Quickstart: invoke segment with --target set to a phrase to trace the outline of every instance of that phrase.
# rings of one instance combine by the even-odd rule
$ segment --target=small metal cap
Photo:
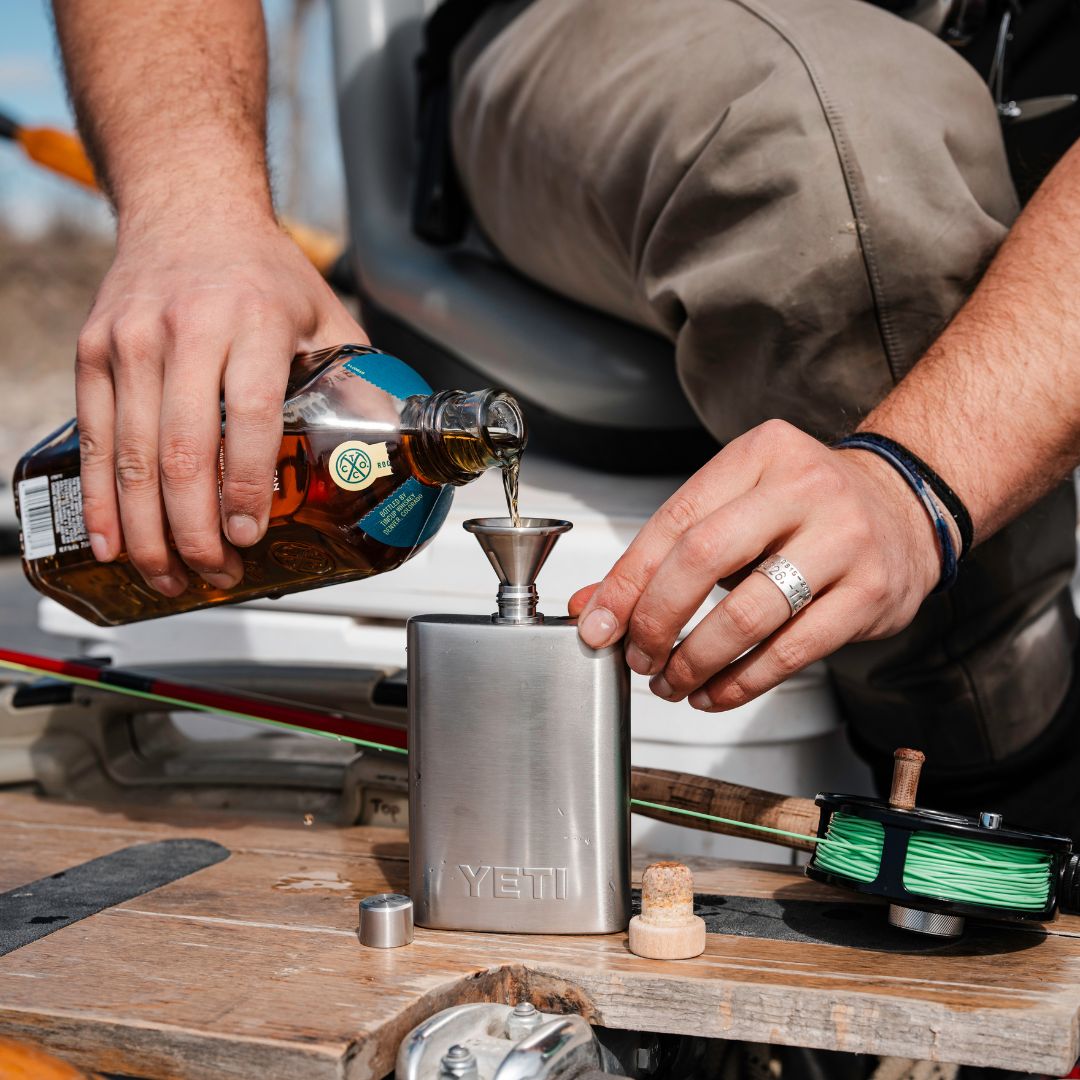
[[[359,905],[359,940],[362,945],[377,948],[394,948],[410,944],[413,939],[413,901],[408,897],[400,894],[382,893],[363,898]]]
[[[997,829],[1001,826],[1003,818],[1000,813],[987,811],[982,811],[979,816],[979,824],[981,828],[988,829]]]

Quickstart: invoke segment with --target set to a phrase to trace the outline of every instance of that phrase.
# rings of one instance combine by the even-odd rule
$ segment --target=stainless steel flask
[[[493,615],[434,615],[414,617],[408,624],[410,807],[410,887],[417,925],[440,929],[549,933],[607,933],[625,929],[629,920],[629,678],[620,645],[594,651],[580,641],[574,620],[538,614],[535,579],[559,535],[572,527],[568,522],[526,518],[515,528],[507,517],[467,521],[499,577],[498,612]]]

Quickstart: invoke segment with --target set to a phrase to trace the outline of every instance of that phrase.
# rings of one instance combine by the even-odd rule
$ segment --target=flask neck
[[[519,458],[527,439],[527,429],[520,406],[512,396],[502,391],[486,389],[477,391],[441,391],[427,398],[409,399],[415,414],[408,418],[415,431],[413,452],[416,464],[424,475],[434,482],[460,486],[475,479],[491,468],[506,468]]]

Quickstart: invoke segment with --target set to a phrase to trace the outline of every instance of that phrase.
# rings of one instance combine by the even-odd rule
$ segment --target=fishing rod
[[[889,902],[889,922],[902,929],[947,938],[961,934],[967,917],[1013,922],[1046,922],[1060,910],[1080,913],[1080,859],[1069,837],[1007,827],[998,814],[987,812],[976,818],[918,807],[915,798],[924,756],[918,750],[896,750],[893,781],[888,801],[856,795],[820,794],[815,800],[783,795],[695,775],[636,766],[631,767],[631,811],[673,824],[729,835],[752,835],[783,847],[812,852],[805,874],[828,885]],[[408,753],[403,729],[315,706],[288,703],[272,698],[203,687],[96,664],[0,649],[0,668],[182,708],[268,724],[285,729],[339,739],[382,752]]]
[[[297,732],[319,735],[390,753],[405,753],[406,737],[404,730],[374,720],[357,717],[346,712],[309,705],[299,705],[266,696],[204,687],[84,661],[60,659],[0,648],[0,668],[38,677],[57,679],[70,684],[103,690],[156,703],[238,719],[254,721]]]
[[[164,705],[265,724],[302,733],[348,741],[372,749],[392,753],[407,753],[407,738],[405,729],[383,722],[317,706],[284,701],[274,697],[206,687],[92,662],[54,658],[0,647],[0,668],[37,678],[50,679]],[[817,825],[817,810],[809,800],[781,795],[709,778],[661,770],[633,767],[630,774],[636,812],[670,823],[732,835],[745,836],[747,829],[783,837],[788,846],[811,850],[815,839],[807,834]]]
[[[0,668],[37,678],[50,679],[164,705],[265,724],[302,733],[348,741],[374,750],[392,753],[407,753],[407,732],[386,722],[267,696],[206,687],[86,661],[60,659],[0,647]],[[818,820],[817,809],[810,800],[777,794],[706,777],[634,766],[630,771],[634,812],[662,821],[692,828],[745,837],[748,830],[779,838],[789,847],[811,851],[817,839],[810,835]]]

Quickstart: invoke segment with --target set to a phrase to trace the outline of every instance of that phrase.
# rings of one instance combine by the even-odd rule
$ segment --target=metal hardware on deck
[[[541,1012],[527,1002],[517,1006],[493,1004],[467,1004],[443,1010],[411,1031],[404,1039],[398,1053],[395,1075],[398,1080],[459,1080],[575,1080],[607,1069],[599,1075],[625,1075],[616,1058],[602,1047],[589,1024],[580,1015],[558,1015]],[[532,1029],[519,1036],[513,1035],[515,1020],[532,1022]]]

